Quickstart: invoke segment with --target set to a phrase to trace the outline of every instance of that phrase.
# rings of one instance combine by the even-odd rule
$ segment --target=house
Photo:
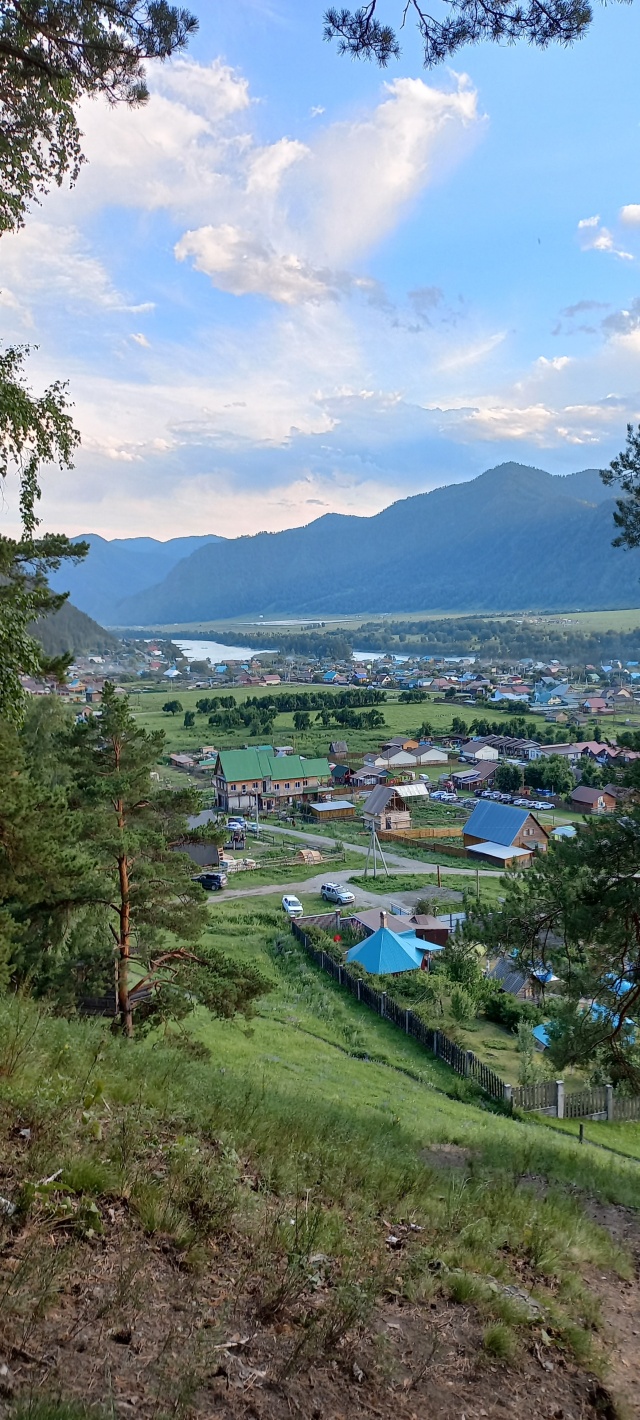
[[[531,971],[517,964],[512,957],[499,958],[495,965],[488,973],[488,978],[498,983],[504,991],[517,997],[522,1000],[536,1000],[543,997],[545,988],[558,982],[558,977],[550,970],[541,964],[535,969]]]
[[[599,814],[613,812],[616,806],[616,800],[613,794],[605,789],[590,788],[586,786],[579,785],[571,792],[571,802],[573,807],[586,814]]]
[[[418,938],[423,941],[442,948],[448,943],[450,933],[448,925],[436,917],[430,914],[414,914],[411,918],[411,923]]]
[[[489,787],[495,775],[497,767],[497,762],[480,762],[474,767],[452,772],[451,778],[456,788],[463,790],[472,790]]]
[[[497,869],[503,870],[510,867],[530,867],[534,849],[525,849],[512,845],[504,845],[490,841],[483,841],[468,847],[467,852],[474,860],[481,859]]]
[[[415,751],[414,758],[415,765],[441,765],[447,763],[449,757],[447,751],[435,746],[430,745],[428,746],[421,746]]]
[[[342,756],[347,755],[348,751],[347,741],[341,740],[330,742],[329,751],[331,755]]]
[[[380,785],[372,790],[367,799],[363,812],[364,827],[369,828],[374,824],[377,830],[393,830],[411,828],[411,817],[403,799],[395,786],[387,787]]]
[[[192,755],[183,753],[171,753],[169,756],[169,762],[172,767],[183,770],[190,770],[196,767],[196,760]]]
[[[499,751],[495,745],[488,744],[485,739],[472,739],[462,744],[460,748],[461,757],[468,762],[497,761],[499,757]]]
[[[319,789],[330,780],[330,767],[327,759],[319,758],[305,759],[297,755],[276,756],[271,750],[250,748],[243,750],[220,751],[217,755],[214,776],[218,807],[228,812],[257,806],[264,811],[271,811],[280,805],[316,797]]]
[[[367,938],[379,929],[381,916],[379,907],[354,911],[350,914],[348,921],[356,933],[361,933]],[[414,934],[416,928],[408,916],[397,916],[393,915],[393,929],[397,936],[406,933]]]
[[[463,845],[475,856],[489,856],[496,861],[507,863],[518,860],[525,866],[523,855],[530,855],[535,851],[546,851],[549,839],[549,833],[528,809],[514,807],[490,801],[479,801],[463,829]],[[510,854],[504,855],[505,848],[512,850]]]
[[[606,700],[600,697],[589,697],[581,703],[581,708],[585,713],[592,714],[601,714],[612,708],[607,705]]]
[[[396,752],[400,750],[413,751],[417,751],[419,747],[419,742],[414,739],[397,736],[382,745],[381,750],[381,754],[388,754]]]
[[[336,764],[331,766],[331,776],[332,782],[336,785],[348,785],[351,779],[352,771],[348,765]]]

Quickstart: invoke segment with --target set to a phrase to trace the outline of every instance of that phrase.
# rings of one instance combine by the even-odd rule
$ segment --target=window
[[[242,787],[242,792],[246,792],[246,784],[243,784]]]
[[[290,787],[290,783],[286,782],[284,786],[285,789],[289,789]]]
[[[235,791],[236,789],[236,784],[234,783],[229,786],[231,789]]]
[[[295,785],[296,789],[300,789],[301,786],[299,780]]]

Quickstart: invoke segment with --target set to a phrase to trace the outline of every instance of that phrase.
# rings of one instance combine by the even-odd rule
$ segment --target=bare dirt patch
[[[61,1228],[48,1233],[28,1229],[5,1239],[0,1258],[3,1300],[0,1318],[0,1415],[8,1417],[15,1402],[36,1393],[107,1406],[117,1415],[218,1417],[259,1420],[341,1420],[361,1417],[455,1420],[499,1417],[503,1420],[614,1420],[615,1410],[607,1390],[556,1350],[550,1362],[534,1326],[509,1363],[496,1362],[481,1348],[485,1322],[471,1306],[454,1304],[439,1293],[417,1304],[388,1296],[363,1323],[350,1316],[348,1306],[333,1308],[334,1327],[315,1324],[332,1304],[332,1279],[319,1258],[316,1283],[269,1321],[263,1321],[265,1279],[251,1273],[251,1255],[236,1233],[208,1244],[195,1270],[185,1270],[185,1259],[169,1239],[145,1237],[121,1204],[109,1209],[102,1237],[78,1242]]]
[[[630,1416],[640,1417],[640,1292],[639,1288],[640,1268],[640,1220],[634,1210],[611,1204],[601,1204],[592,1200],[585,1202],[585,1210],[591,1218],[607,1230],[633,1262],[634,1276],[632,1280],[626,1281],[590,1268],[585,1271],[585,1279],[600,1301],[606,1332],[605,1344],[610,1366],[608,1380],[615,1395],[619,1397]]]

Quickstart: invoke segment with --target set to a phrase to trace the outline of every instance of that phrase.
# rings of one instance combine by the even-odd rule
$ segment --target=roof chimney
[[[380,911],[380,928],[384,930],[387,926],[387,915],[385,911]]]

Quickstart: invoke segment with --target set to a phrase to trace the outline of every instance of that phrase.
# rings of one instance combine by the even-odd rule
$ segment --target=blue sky
[[[84,443],[72,474],[48,473],[42,507],[47,528],[162,537],[207,530],[229,536],[302,524],[330,510],[369,515],[398,497],[469,477],[508,458],[561,473],[604,463],[623,445],[626,421],[640,419],[640,95],[637,82],[640,8],[621,4],[598,10],[589,36],[572,50],[481,47],[460,51],[454,69],[423,72],[418,37],[408,23],[400,60],[385,71],[342,57],[322,40],[322,5],[239,0],[235,6],[199,5],[200,31],[187,57],[150,73],[151,101],[134,113],[91,102],[81,112],[88,161],[73,192],[56,191],[34,209],[23,232],[0,241],[0,292],[4,337],[32,345],[32,381],[67,377]]]

